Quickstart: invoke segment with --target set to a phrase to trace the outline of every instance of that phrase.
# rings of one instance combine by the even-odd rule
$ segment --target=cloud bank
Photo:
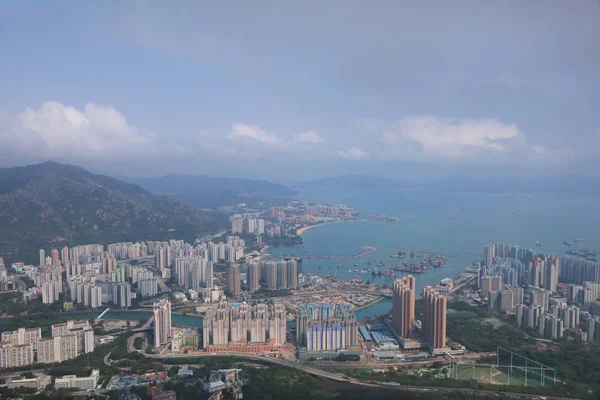
[[[238,161],[260,159],[274,164],[287,163],[294,159],[335,160],[351,163],[368,161],[383,162],[417,162],[435,164],[491,165],[552,164],[567,162],[573,158],[574,152],[567,148],[551,148],[539,143],[531,144],[523,131],[515,125],[495,119],[446,118],[432,115],[411,116],[392,121],[365,119],[354,121],[354,128],[348,131],[344,140],[335,140],[335,135],[320,134],[315,130],[297,131],[293,133],[273,132],[253,124],[235,123],[220,132],[203,131],[187,142],[173,142],[169,133],[157,133],[139,129],[128,121],[125,115],[110,105],[85,104],[81,109],[54,101],[46,101],[36,108],[28,108],[13,115],[6,112],[0,112],[0,139],[4,144],[0,153],[29,157],[77,160],[109,160],[124,156],[150,160],[158,156],[182,159],[192,159],[202,156],[227,163],[234,159]]]

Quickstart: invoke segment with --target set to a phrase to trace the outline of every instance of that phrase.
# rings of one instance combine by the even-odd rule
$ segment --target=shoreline
[[[299,229],[297,229],[296,236],[300,236],[305,232],[310,229],[321,226],[340,223],[351,223],[362,222],[366,222],[369,220],[362,219],[360,220],[349,220],[329,221],[305,226]]]
[[[380,297],[372,302],[360,307],[354,308],[353,311],[359,311],[370,307],[382,301],[387,297],[384,296],[380,296]]]

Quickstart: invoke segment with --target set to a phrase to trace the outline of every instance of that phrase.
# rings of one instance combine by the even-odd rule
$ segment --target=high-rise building
[[[40,249],[39,252],[39,266],[42,267],[46,265],[46,260],[45,251],[44,249]]]
[[[248,270],[247,280],[248,286],[248,290],[251,292],[256,290],[259,289],[260,273],[260,265],[257,263],[253,263],[249,265]]]
[[[256,235],[263,235],[265,232],[265,223],[264,219],[258,219],[257,222],[257,226]]]
[[[231,220],[232,224],[232,228],[231,230],[232,234],[241,233],[243,232],[243,218],[236,217]]]
[[[485,265],[490,268],[493,264],[493,260],[496,254],[495,252],[496,248],[496,245],[492,243],[493,244],[489,244],[484,247],[484,259]]]
[[[551,292],[556,292],[556,289],[558,281],[558,277],[559,263],[557,255],[553,255],[544,260],[546,261],[544,277],[544,289],[545,289]]]
[[[158,288],[157,281],[154,279],[143,279],[138,281],[138,286],[140,290],[140,293],[142,297],[151,297],[155,296],[158,292]]]
[[[277,288],[277,267],[276,263],[272,262],[267,262],[265,265],[265,278],[268,290],[276,290]]]
[[[124,283],[113,283],[112,286],[113,297],[112,299],[113,303],[114,303],[122,308],[127,308],[131,307],[131,285],[128,283]]]
[[[483,300],[487,297],[489,292],[494,291],[500,291],[502,288],[502,275],[495,275],[493,276],[483,276],[481,279],[481,285],[480,296]]]
[[[288,277],[287,270],[287,263],[284,261],[279,261],[276,263],[277,267],[277,289],[281,290],[282,289],[286,289],[288,288],[287,277]]]
[[[586,259],[581,257],[565,255],[560,258],[559,278],[561,282],[570,283],[582,284],[587,281],[589,282],[600,283],[600,262]]]
[[[171,303],[165,299],[153,304],[154,322],[154,339],[155,347],[158,347],[163,344],[168,343],[172,335],[171,328]]]
[[[358,325],[355,314],[350,308],[344,305],[338,305],[334,307],[327,304],[319,307],[309,304],[309,305],[298,308],[296,316],[296,335],[299,344],[306,347],[306,351],[335,351],[359,345],[358,340]]]
[[[25,344],[23,345],[3,345],[0,349],[0,368],[7,368],[20,367],[29,365],[33,364],[33,344]]]
[[[32,328],[28,329],[24,328],[19,328],[15,331],[7,331],[2,333],[1,337],[1,341],[2,345],[11,345],[15,346],[20,345],[30,344],[33,346],[34,350],[37,349],[37,344],[40,339],[41,341],[41,328]]]
[[[230,263],[227,270],[226,277],[226,288],[229,293],[234,296],[237,296],[241,294],[241,282],[239,266],[233,263]]]
[[[415,311],[415,278],[411,274],[403,278],[398,279],[394,282],[392,312],[392,322],[394,327],[402,338],[409,338],[411,333],[411,329]]]
[[[268,345],[283,345],[286,340],[286,312],[283,304],[277,303],[269,305],[265,304],[259,304],[255,305],[222,303],[216,307],[208,310],[203,321],[203,348],[214,346],[222,348],[231,345],[253,345],[257,344]]]
[[[69,261],[69,248],[66,246],[62,248],[61,255],[61,261],[63,265],[66,265]]]
[[[287,278],[287,288],[292,289],[297,289],[298,287],[298,279],[297,264],[296,260],[290,260],[285,264],[287,264],[286,268]]]
[[[38,344],[38,363],[48,363],[61,362],[75,358],[80,354],[79,345],[80,347],[80,341],[76,334],[69,334],[62,336],[56,336],[51,339],[41,340]]]
[[[423,312],[422,329],[424,337],[427,341],[432,349],[446,348],[446,318],[447,298],[436,290],[433,286],[427,286],[423,288]]]

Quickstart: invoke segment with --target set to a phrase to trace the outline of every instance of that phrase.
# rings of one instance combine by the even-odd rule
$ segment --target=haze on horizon
[[[483,176],[599,175],[600,157],[600,1],[538,1],[468,2],[335,1],[325,3],[313,1],[286,3],[258,1],[234,4],[183,2],[33,2],[5,1],[0,6],[0,168],[54,159],[115,176],[148,176],[178,173],[239,176],[279,180],[304,180],[344,174],[420,179],[456,174]]]

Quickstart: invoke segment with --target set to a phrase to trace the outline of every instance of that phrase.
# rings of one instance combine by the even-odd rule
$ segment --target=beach
[[[309,229],[320,226],[333,224],[340,223],[344,223],[363,222],[367,222],[367,220],[339,220],[335,221],[331,221],[314,224],[305,226],[299,229],[297,229],[297,235],[300,236]]]

